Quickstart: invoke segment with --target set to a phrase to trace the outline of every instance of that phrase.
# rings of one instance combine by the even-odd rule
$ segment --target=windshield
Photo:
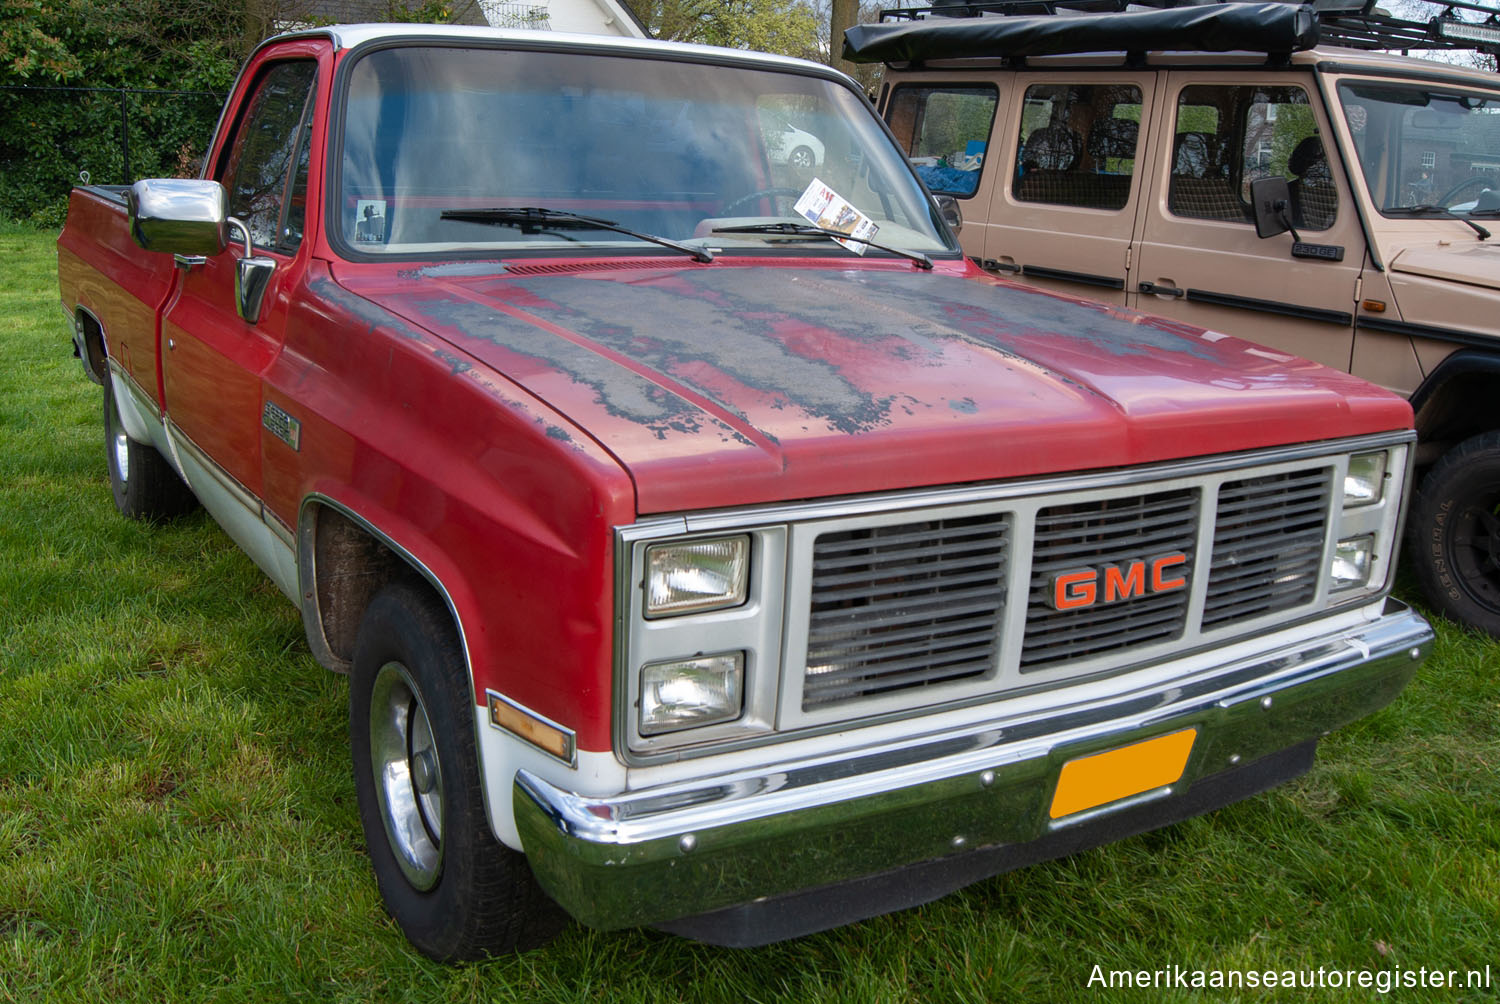
[[[722,227],[786,220],[819,222],[794,208],[806,192],[831,191],[865,221],[859,235],[917,253],[953,251],[929,200],[875,117],[857,94],[828,80],[794,73],[667,60],[489,48],[407,47],[377,50],[359,59],[349,75],[337,193],[337,231],[347,249],[368,255],[435,256],[592,253],[667,254],[639,233],[730,254],[790,245],[800,254],[884,254],[851,240],[842,246],[816,234],[716,233]],[[617,225],[613,230],[559,218],[565,212]],[[526,208],[537,213],[474,211]]]
[[[1462,215],[1488,215],[1500,208],[1500,94],[1468,94],[1414,85],[1343,83],[1339,88],[1344,113],[1372,200],[1386,216],[1441,214],[1441,208]]]

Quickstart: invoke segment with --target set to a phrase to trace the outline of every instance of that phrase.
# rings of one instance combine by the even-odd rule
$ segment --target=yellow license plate
[[[1196,735],[1196,728],[1188,728],[1174,733],[1070,761],[1062,767],[1050,812],[1051,818],[1056,819],[1171,784],[1180,779],[1185,769]]]

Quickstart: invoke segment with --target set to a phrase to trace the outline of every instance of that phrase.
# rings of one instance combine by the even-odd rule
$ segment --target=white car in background
[[[798,170],[810,170],[820,167],[824,161],[825,148],[823,142],[816,136],[785,122],[767,123],[768,155],[772,164],[787,164]]]

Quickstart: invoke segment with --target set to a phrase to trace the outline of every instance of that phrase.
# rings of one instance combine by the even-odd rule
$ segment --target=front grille
[[[1199,493],[1191,488],[1045,508],[1037,514],[1024,643],[1020,659],[1021,672],[1029,672],[1124,649],[1134,648],[1179,637],[1185,627],[1189,591],[1186,587],[1152,593],[1148,570],[1130,586],[1131,596],[1111,601],[1106,592],[1106,573],[1111,566],[1123,570],[1161,555],[1182,554],[1188,559],[1173,574],[1191,582]],[[1094,603],[1080,608],[1054,609],[1054,581],[1059,574],[1096,572]]]
[[[817,538],[813,551],[812,596],[802,708],[979,677],[993,670],[996,664],[1009,551],[1010,519],[1007,513],[824,533]]]
[[[1185,477],[1171,483],[1091,491],[1081,503],[1062,493],[997,499],[987,512],[968,507],[963,518],[942,518],[942,509],[930,508],[895,526],[870,526],[853,516],[819,532],[811,544],[805,661],[802,665],[801,711],[825,721],[858,703],[892,709],[1052,684],[1170,658],[1231,632],[1247,632],[1312,608],[1320,596],[1338,466],[1320,458],[1305,465]],[[1017,536],[1029,529],[1029,549]]]
[[[1227,482],[1220,489],[1208,589],[1202,625],[1205,630],[1303,605],[1314,599],[1323,562],[1324,530],[1331,489],[1330,468],[1321,467]]]

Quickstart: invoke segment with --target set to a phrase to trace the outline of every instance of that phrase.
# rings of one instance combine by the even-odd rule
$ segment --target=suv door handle
[[[1185,296],[1185,291],[1174,286],[1158,284],[1148,281],[1140,281],[1137,288],[1142,293],[1180,298]]]

